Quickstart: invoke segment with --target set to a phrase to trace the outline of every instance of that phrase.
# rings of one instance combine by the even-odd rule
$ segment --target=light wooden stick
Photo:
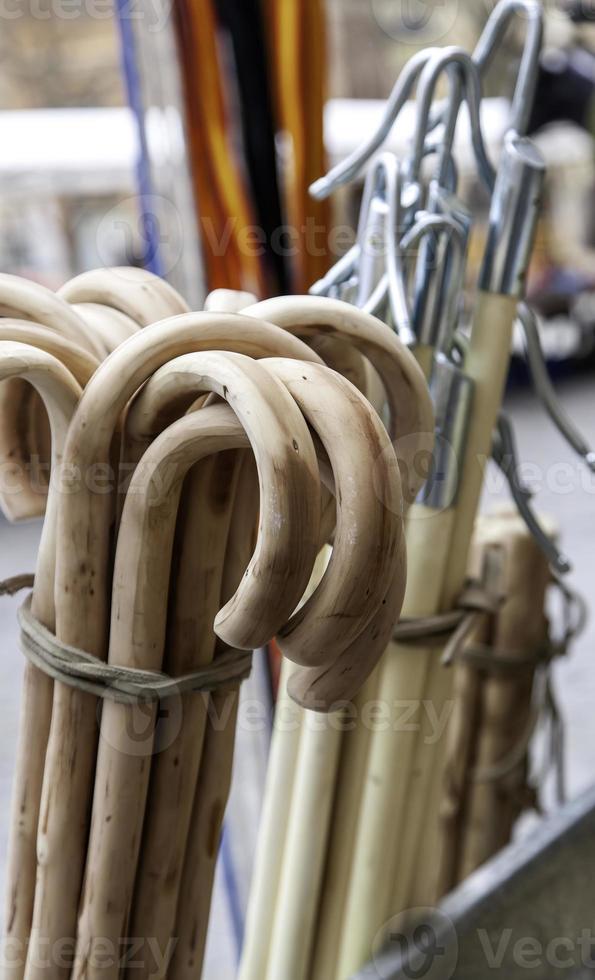
[[[424,479],[425,472],[419,461],[426,450],[430,452],[433,436],[433,412],[423,375],[411,355],[379,321],[356,310],[347,304],[331,300],[319,301],[310,296],[293,299],[266,301],[244,312],[260,314],[303,337],[329,336],[350,343],[368,359],[376,380],[380,379],[390,400],[389,430],[395,440],[401,469],[404,474],[407,500],[413,499]],[[242,980],[261,980],[259,972],[264,952],[262,943],[250,933],[247,940],[249,955],[252,942],[256,947],[258,955],[242,964]],[[273,889],[278,878],[277,851],[268,858],[263,845],[262,852],[263,867],[256,872],[265,882],[271,881]],[[275,903],[276,895],[274,890],[265,898],[263,889],[259,918],[264,918]],[[358,727],[358,735],[364,744],[357,758],[365,759],[368,733]],[[317,699],[316,685],[308,693],[314,703]],[[279,743],[285,737],[283,733],[275,733],[274,740]],[[292,678],[292,694],[300,698]],[[278,794],[277,804],[280,808],[285,804]],[[390,630],[385,635],[385,646],[390,637]],[[332,759],[328,761],[332,770],[335,763]],[[394,601],[402,602],[402,595]],[[257,912],[250,918],[255,921]]]
[[[337,484],[343,497],[345,477],[342,461],[339,457],[335,427],[340,418],[345,431],[353,432],[354,444],[352,450],[343,454],[350,462],[350,479],[355,482],[353,499],[367,499],[367,507],[361,512],[367,514],[368,525],[373,513],[384,514],[384,520],[399,522],[402,505],[393,501],[388,485],[383,492],[381,473],[375,487],[371,486],[369,468],[358,466],[358,460],[363,459],[362,435],[370,439],[370,431],[374,431],[379,442],[375,455],[381,468],[387,467],[393,480],[398,477],[393,456],[390,470],[391,453],[386,434],[368,405],[347,382],[314,366],[305,366],[286,361],[266,361],[267,367],[279,372],[331,456]],[[309,670],[303,682],[303,672],[294,670],[291,676],[291,695],[303,703],[313,703],[321,710],[327,710],[338,698],[345,699],[353,695],[353,686],[363,680],[357,669],[367,674],[386,643],[401,604],[403,592],[403,566],[396,561],[399,573],[391,584],[390,599],[358,639],[341,654],[337,662],[319,671]],[[177,977],[187,977],[198,962],[191,938],[197,929],[197,920],[193,913],[197,903],[193,899],[192,885],[189,880],[187,888],[182,890],[178,925],[180,954],[174,954],[172,969]],[[313,880],[318,880],[324,851],[324,817],[320,810],[315,824],[304,809],[310,801],[319,801],[319,794],[305,793],[292,797],[297,815],[291,814],[296,826],[304,826],[319,851],[320,861],[308,865]],[[315,628],[317,607],[326,591],[326,604],[334,609],[339,594],[330,604],[328,596],[335,590],[333,574],[326,575],[312,597],[303,604],[299,614],[309,626],[308,611]],[[320,777],[332,787],[335,767],[320,749],[320,739],[314,739],[319,748],[312,750],[320,765]],[[279,934],[286,936],[286,926],[294,929],[296,904],[288,907],[281,901],[279,907],[283,925],[272,936],[273,948]],[[275,868],[275,862],[267,861],[260,881],[275,888],[282,879]],[[257,961],[265,955],[263,944],[256,942],[250,958]],[[340,392],[349,396],[343,408],[332,403]],[[293,851],[288,859],[292,867],[297,861],[303,866],[302,856]],[[299,880],[287,874],[299,892],[305,870],[302,866]],[[191,861],[187,856],[188,880],[192,874],[195,863],[194,853]],[[349,424],[349,412],[357,412]],[[386,597],[386,579],[381,595]],[[302,935],[302,940],[306,949],[308,939]],[[332,803],[332,793],[327,800],[329,807]],[[243,965],[243,972],[254,967]],[[281,754],[285,755],[280,737]],[[347,667],[347,660],[351,653],[352,659]],[[356,558],[351,561],[359,568]],[[393,551],[393,568],[396,555]],[[375,500],[367,497],[370,492]],[[205,930],[198,930],[204,936]]]
[[[209,918],[209,908],[225,808],[229,791],[229,779],[235,741],[237,697],[230,694],[223,704],[213,699],[210,703],[210,722],[206,731],[199,779],[196,786],[186,853],[181,875],[175,928],[171,931],[176,940],[168,976],[196,976],[204,956]],[[230,527],[222,584],[221,600],[226,603],[236,589],[252,552],[257,514],[254,505],[257,495],[257,480],[251,455],[243,454],[238,491]]]
[[[113,433],[127,401],[154,370],[174,356],[193,350],[236,348],[252,351],[260,347],[266,355],[277,329],[268,324],[230,315],[190,314],[150,326],[129,339],[108,358],[90,381],[70,429],[66,452],[73,492],[68,495],[68,505],[61,508],[59,539],[62,544],[57,563],[57,636],[100,657],[106,654],[107,615],[109,606],[106,584],[109,567],[110,526],[113,502],[107,494],[92,494],[85,481],[77,482],[76,474],[87,474],[94,465],[108,464]],[[32,940],[29,947],[27,974],[30,978],[39,974],[41,946],[74,935],[87,836],[87,820],[91,794],[97,732],[93,697],[55,685],[54,708],[45,773],[38,850],[39,858]],[[68,746],[78,744],[76,757],[66,765]],[[293,340],[298,358],[304,346]]]
[[[216,637],[211,627],[222,601],[223,579],[237,486],[248,491],[247,503],[258,501],[258,477],[247,488],[242,476],[244,453],[221,453],[196,466],[185,483],[176,532],[176,566],[166,649],[165,669],[172,676],[184,674],[211,662],[215,653]],[[159,752],[153,758],[141,853],[137,873],[130,930],[131,935],[150,938],[164,952],[175,933],[176,910],[208,720],[209,698],[182,694],[178,708],[160,726],[165,726]],[[156,964],[145,947],[141,975],[155,977],[164,975],[169,957]],[[227,601],[235,591],[251,557],[254,548],[250,546],[239,558],[241,571],[223,601]]]
[[[189,696],[182,699],[185,723],[177,739],[154,759],[147,823],[134,905],[133,931],[135,935],[155,937],[164,949],[174,931],[175,914],[189,823],[191,818],[206,718],[205,704]],[[258,478],[254,479],[250,456],[241,456],[241,489],[236,502],[226,560],[216,567],[218,550],[226,545],[226,527],[231,515],[225,512],[223,501],[233,502],[233,481],[238,478],[237,468],[215,463],[212,484],[207,502],[209,511],[216,501],[218,505],[218,527],[202,533],[215,535],[218,541],[206,552],[189,543],[180,555],[178,573],[181,591],[172,609],[172,640],[167,657],[168,670],[175,676],[201,665],[202,652],[212,657],[215,643],[209,628],[219,608],[219,594],[222,588],[227,601],[235,591],[250,561],[254,542],[252,538],[258,511]],[[188,374],[188,389],[179,373],[171,376],[172,385],[157,384],[157,377],[144,388],[128,416],[127,430],[128,442],[124,457],[134,461],[176,409],[180,410],[195,397],[196,386]],[[180,533],[185,536],[193,534],[193,524],[205,522],[204,512],[200,508],[202,496],[195,497],[192,477],[186,492],[188,515]],[[280,330],[272,334],[270,353],[295,353],[295,343]],[[196,601],[193,584],[200,580],[201,571],[208,574],[208,594],[203,594],[204,604]],[[172,835],[168,809],[163,800],[176,800],[178,834]],[[316,355],[302,346],[302,357],[317,360]],[[194,643],[195,650],[188,649],[186,662],[183,651]],[[177,622],[180,640],[174,640]],[[203,477],[198,476],[199,488]],[[235,586],[230,584],[235,575]]]
[[[177,359],[153,377],[151,384],[159,385],[163,371],[180,378],[185,370],[195,378],[196,392],[212,390],[229,400],[252,441],[258,465],[262,514],[256,551],[234,597],[227,604],[227,608],[236,609],[246,624],[241,626],[237,635],[255,638],[260,646],[286,618],[303,592],[313,563],[319,534],[319,492],[314,448],[300,413],[283,386],[274,380],[255,362],[238,354],[205,353]],[[138,760],[129,760],[113,746],[127,709],[109,703],[104,710],[95,795],[94,820],[90,844],[79,941],[80,970],[89,973],[87,950],[97,935],[117,943],[127,926],[148,780],[146,760],[153,745],[149,744],[141,772],[133,769]],[[118,586],[123,596],[131,575],[126,569],[120,581],[115,576],[114,595],[117,623],[112,622],[112,642],[115,634],[115,655],[119,661],[135,649],[154,651],[152,669],[161,665],[165,633],[166,584],[158,575],[168,577],[168,560],[173,544],[173,528],[183,473],[195,462],[188,448],[184,459],[177,444],[170,450],[165,439],[167,429],[145,456],[127,496],[119,539],[123,556],[133,553],[134,542],[124,537],[126,527],[131,527],[130,537],[142,537],[144,551],[139,557],[139,611],[128,601],[129,616],[124,616]],[[168,538],[155,542],[152,500],[139,492],[145,485],[145,468],[150,478],[149,492],[156,482],[153,459],[166,449],[169,456],[158,466],[164,488],[159,507],[161,535],[169,531]],[[104,828],[105,817],[122,797],[127,802],[110,832]],[[142,643],[138,638],[140,617],[145,625]],[[233,627],[231,614],[225,622],[226,632]],[[196,440],[195,451],[210,442]],[[163,512],[166,500],[172,516]]]
[[[184,472],[206,454],[249,445],[238,419],[221,405],[187,417],[165,431],[154,444],[132,482],[122,516],[114,577],[110,660],[151,669],[160,669],[165,642],[165,617],[176,514]],[[78,930],[75,976],[119,976],[120,964],[117,958],[107,967],[99,967],[94,956],[94,941],[109,942],[115,950],[127,935],[155,736],[156,706],[126,706],[107,701],[103,711],[95,787],[94,804],[81,913]],[[153,525],[153,507],[159,506],[160,518],[158,525]],[[130,733],[142,732],[142,739],[132,740]],[[143,627],[139,632],[139,609]],[[136,586],[131,597],[131,582]]]
[[[356,836],[360,810],[361,793],[369,749],[368,707],[375,701],[379,680],[379,664],[353,702],[354,708],[352,726],[343,736],[331,822],[318,916],[315,941],[311,961],[311,980],[328,980],[335,976],[339,952],[339,945],[351,867],[349,858]]]
[[[275,980],[279,977],[290,977],[294,980],[303,980],[307,977],[321,877],[330,826],[338,759],[341,742],[341,726],[335,713],[322,717],[306,710],[304,715],[293,794],[276,906],[270,914],[274,915],[274,921],[266,980]],[[324,752],[319,751],[324,740]]]
[[[15,780],[13,788],[13,810],[7,874],[7,896],[5,930],[8,950],[4,972],[5,980],[19,980],[23,973],[28,939],[30,931],[36,868],[36,837],[45,746],[51,706],[52,682],[31,665],[25,667]],[[52,440],[52,481],[47,506],[47,516],[40,543],[31,608],[34,616],[49,629],[54,630],[55,614],[53,589],[55,565],[56,514],[60,489],[60,469],[68,427],[81,392],[80,387],[70,372],[52,355],[28,345],[1,340],[0,345],[0,380],[19,378],[35,388],[42,399],[49,418]]]
[[[475,392],[452,539],[448,575],[445,579],[440,608],[446,610],[452,608],[462,590],[466,573],[469,544],[472,536],[474,521],[486,467],[491,455],[492,428],[501,404],[508,369],[517,299],[495,294],[479,293],[469,351],[466,362],[466,372],[475,382]],[[406,898],[407,907],[417,902],[421,906],[430,905],[438,899],[438,881],[441,842],[439,814],[447,739],[443,737],[431,745],[419,744],[415,767],[422,772],[415,799],[410,801],[412,820],[409,825],[416,841],[409,840],[403,845],[421,855],[423,848],[424,860],[418,864],[413,889]],[[452,672],[445,670],[436,660],[430,695],[435,716],[442,717],[452,702]]]

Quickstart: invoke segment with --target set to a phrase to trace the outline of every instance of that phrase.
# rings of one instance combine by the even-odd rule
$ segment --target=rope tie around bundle
[[[133,704],[159,702],[188,693],[208,693],[236,688],[251,672],[252,654],[248,651],[230,649],[218,654],[212,665],[180,677],[171,677],[157,672],[106,664],[94,656],[60,641],[31,614],[31,596],[19,609],[17,615],[20,628],[20,643],[22,652],[32,664],[52,679],[89,694],[123,704]],[[29,576],[22,576],[23,584],[17,579],[10,583],[6,593],[12,595],[28,584]],[[0,583],[0,594],[5,583]]]
[[[20,643],[22,651],[29,661],[52,679],[98,697],[125,704],[161,701],[187,693],[207,693],[236,686],[249,677],[253,653],[243,650],[227,649],[217,655],[212,665],[179,677],[170,677],[158,672],[106,664],[97,657],[60,641],[32,615],[30,595],[16,612],[20,628]],[[514,669],[526,664],[535,665],[536,659],[544,663],[547,657],[526,659],[509,658],[488,648],[463,647],[464,635],[469,629],[468,618],[477,612],[494,613],[501,603],[502,597],[492,595],[475,582],[463,594],[458,608],[451,613],[415,619],[403,619],[393,631],[393,637],[401,642],[416,644],[436,636],[441,643],[445,633],[454,633],[446,649],[454,648],[448,662],[461,657],[487,669],[504,669],[509,665]],[[24,574],[0,581],[0,595],[13,596],[34,584],[33,574]],[[551,648],[549,656],[560,655],[561,651]]]

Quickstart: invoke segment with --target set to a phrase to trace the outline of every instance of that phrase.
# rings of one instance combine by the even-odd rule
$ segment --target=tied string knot
[[[443,664],[449,665],[463,654],[467,638],[485,617],[495,616],[503,603],[505,598],[498,581],[493,580],[491,574],[480,579],[468,580],[455,608],[450,611],[433,615],[402,619],[396,626],[393,637],[396,642],[411,645],[442,645],[446,636],[447,638],[442,657]]]
[[[252,652],[228,648],[216,656],[211,664],[180,677],[171,677],[164,673],[108,664],[88,653],[60,640],[32,615],[30,594],[19,609],[17,615],[20,628],[20,644],[22,652],[33,665],[55,680],[100,698],[130,705],[151,702],[158,702],[187,693],[209,693],[236,689],[251,674]],[[0,582],[0,595],[13,595],[31,586],[34,578],[30,575],[22,575]]]
[[[566,655],[572,642],[584,629],[588,616],[586,601],[553,572],[551,578],[552,584],[557,587],[562,600],[562,635],[556,639],[552,636],[545,618],[545,642],[532,651],[501,649],[487,643],[478,642],[472,638],[494,618],[507,598],[503,588],[503,568],[501,550],[495,547],[486,552],[480,579],[468,580],[455,608],[449,612],[430,616],[401,620],[394,631],[394,640],[400,643],[425,646],[433,643],[441,645],[448,636],[441,662],[446,665],[460,662],[484,675],[514,675],[524,671],[536,676],[529,719],[524,732],[506,756],[490,767],[476,768],[470,773],[470,781],[478,783],[503,782],[526,764],[530,743],[540,722],[549,727],[549,746],[543,775],[538,781],[538,786],[552,768],[555,774],[557,800],[561,803],[565,801],[564,725],[558,706],[552,681],[551,666],[555,659]],[[537,799],[538,789],[525,783],[526,801]]]

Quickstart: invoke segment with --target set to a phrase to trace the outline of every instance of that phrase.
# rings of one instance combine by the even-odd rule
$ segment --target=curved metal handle
[[[520,303],[518,307],[518,321],[522,329],[526,354],[535,390],[545,409],[562,436],[572,448],[583,460],[591,471],[595,473],[595,453],[564,409],[555,391],[547,368],[539,334],[538,318],[534,310],[525,303]]]
[[[487,71],[498,47],[515,15],[525,15],[527,22],[527,30],[526,39],[513,100],[510,127],[520,135],[526,134],[534,100],[538,74],[539,60],[543,40],[544,22],[543,6],[536,0],[500,0],[488,20],[472,56],[473,60],[482,75]]]

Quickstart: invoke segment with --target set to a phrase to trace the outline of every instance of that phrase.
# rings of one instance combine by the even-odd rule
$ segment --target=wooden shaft
[[[396,705],[405,701],[416,707],[421,703],[426,674],[423,652],[414,647],[390,644],[381,665],[378,697],[392,722],[372,732],[368,762],[368,773],[361,806],[359,825],[353,855],[351,878],[346,906],[337,976],[347,976],[370,958],[372,938],[390,917],[392,893],[399,858],[401,837],[407,821],[407,793],[413,762],[417,732],[403,729],[395,715]],[[407,527],[408,577],[403,614],[408,617],[435,614],[440,602],[441,572],[447,566],[453,519],[453,511],[431,512],[414,504],[409,514]]]
[[[60,509],[56,587],[58,637],[101,657],[106,655],[110,529],[114,501],[106,494],[93,494],[76,474],[86,474],[99,464],[109,464],[111,442],[121,413],[136,390],[162,363],[186,351],[233,348],[271,354],[271,343],[278,342],[278,329],[265,323],[225,314],[187,314],[149,327],[130,338],[115,351],[89,382],[70,429],[65,455],[72,486],[66,506]],[[28,952],[27,980],[39,974],[40,946],[73,935],[82,879],[97,734],[95,699],[57,684],[54,693],[54,709],[44,780],[38,854],[38,868],[32,938]],[[285,344],[306,360],[316,357],[298,341],[283,334]],[[67,747],[77,745],[77,755],[70,761]]]
[[[294,980],[305,980],[309,975],[308,971],[314,932],[317,901],[320,890],[334,795],[338,758],[341,741],[341,728],[336,715],[322,716],[305,712],[300,742],[295,780],[274,921],[266,980],[275,980],[280,977],[290,977]]]
[[[203,960],[208,926],[216,856],[229,790],[229,777],[235,740],[237,698],[233,696],[222,702],[209,701],[211,712],[205,739],[198,783],[194,785],[193,807],[179,890],[178,904],[173,935],[176,941],[176,950],[168,975],[195,977],[199,971]],[[222,582],[221,601],[225,603],[236,590],[252,553],[258,517],[258,481],[251,455],[243,454],[238,491],[230,525]]]
[[[362,787],[365,781],[370,740],[369,725],[366,721],[368,708],[376,701],[380,669],[380,664],[368,679],[354,702],[355,714],[351,728],[343,735],[335,796],[320,903],[318,911],[316,934],[311,964],[311,980],[334,980],[338,961],[342,926],[351,869],[351,857],[356,838],[359,820]]]
[[[239,694],[220,692],[211,697],[212,716],[223,720],[220,724],[208,726],[197,787],[193,815],[191,821],[192,832],[189,837],[179,895],[175,945],[167,975],[172,980],[195,980],[202,968],[210,913],[213,884],[225,810],[230,790]]]
[[[27,944],[31,927],[37,863],[36,841],[46,744],[50,724],[53,683],[44,675],[27,662],[25,669],[14,783],[6,881],[7,894],[5,928],[7,951],[3,973],[5,980],[19,980],[23,976]],[[74,378],[58,359],[29,345],[1,340],[0,345],[0,383],[18,378],[35,388],[41,398],[50,423],[52,439],[52,477],[47,507],[48,517],[44,525],[39,548],[32,602],[32,613],[51,631],[55,625],[54,587],[56,515],[59,492],[60,467],[69,424],[82,390]]]
[[[113,663],[159,671],[164,651],[168,589],[175,524],[183,476],[194,463],[214,452],[242,447],[248,443],[238,420],[220,405],[191,415],[167,429],[148,451],[145,465],[136,472],[123,512],[115,560],[109,659]],[[103,708],[95,784],[93,814],[77,939],[76,977],[118,977],[120,965],[115,961],[110,968],[98,966],[92,947],[98,937],[115,946],[127,935],[155,737],[156,707],[122,705],[108,700]],[[159,523],[154,522],[155,507],[159,507]]]
[[[480,293],[477,302],[465,371],[475,384],[472,409],[461,473],[461,483],[456,505],[456,521],[453,531],[447,575],[444,582],[440,608],[446,610],[452,608],[463,587],[474,523],[478,508],[485,470],[490,458],[493,430],[502,401],[508,370],[513,327],[516,315],[517,298]],[[417,802],[411,801],[412,826],[415,834],[415,844],[407,843],[418,856],[414,892],[405,899],[408,906],[414,901],[428,906],[438,899],[437,880],[442,845],[439,813],[443,787],[447,739],[443,736],[433,745],[419,745],[415,768],[425,773],[420,782]],[[452,702],[453,672],[442,668],[436,658],[429,687],[434,714],[444,714]]]
[[[512,829],[521,809],[526,780],[527,756],[518,750],[527,740],[531,727],[533,710],[532,693],[534,670],[530,668],[489,676],[482,687],[481,724],[476,745],[475,766],[478,778],[470,777],[462,833],[462,856],[458,871],[458,879],[468,875],[509,842]],[[506,556],[505,587],[507,598],[496,618],[492,638],[496,658],[499,651],[521,658],[540,653],[548,636],[544,610],[545,598],[551,572],[546,559],[519,516],[508,515],[483,522],[480,528],[488,541],[497,535]],[[480,775],[495,771],[515,755],[518,759],[500,779]]]
[[[130,934],[139,937],[150,937],[164,951],[175,933],[176,910],[207,724],[208,698],[183,694],[171,712],[166,711],[160,721],[160,746],[152,761],[150,784],[132,906]],[[181,507],[178,514],[164,667],[169,676],[181,676],[211,662],[215,653],[216,639],[211,627],[221,603],[222,582],[231,517],[243,457],[240,452],[217,454],[194,467],[184,483]],[[158,967],[145,946],[141,969],[133,971],[140,977],[158,976]],[[241,568],[247,568],[251,550]]]
[[[266,975],[274,918],[273,911],[278,904],[279,884],[287,837],[287,830],[294,796],[295,774],[304,712],[287,694],[287,681],[295,667],[284,659],[282,668],[270,754],[268,764],[265,792],[259,827],[258,840],[246,922],[245,941],[237,980],[262,980]]]

